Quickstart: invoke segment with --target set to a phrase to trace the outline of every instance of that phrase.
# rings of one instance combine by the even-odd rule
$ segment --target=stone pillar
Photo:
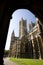
[[[42,39],[40,35],[39,36],[38,41],[39,39],[40,47],[41,57],[43,60],[43,48]]]
[[[21,41],[19,40],[17,40],[16,49],[16,58],[20,57],[20,45]]]
[[[42,57],[43,59],[43,25],[41,24],[41,20],[40,20],[37,18],[36,17],[38,28],[38,30],[41,42],[42,48],[41,49],[42,53],[41,51]]]
[[[35,50],[34,43],[34,39],[32,34],[31,38],[32,42],[33,52],[33,58],[36,58]]]
[[[38,37],[36,36],[37,43],[38,47],[39,59],[41,59],[41,55],[39,43]]]

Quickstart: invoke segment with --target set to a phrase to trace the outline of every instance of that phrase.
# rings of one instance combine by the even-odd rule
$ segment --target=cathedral
[[[27,21],[22,18],[20,22],[19,23],[19,37],[16,37],[13,30],[11,38],[10,51],[9,55],[10,57],[23,58],[28,58],[41,59],[43,58],[43,43],[41,33],[42,35],[42,33],[39,21],[41,20],[37,19],[35,24],[31,22],[29,25],[29,31],[27,33]]]

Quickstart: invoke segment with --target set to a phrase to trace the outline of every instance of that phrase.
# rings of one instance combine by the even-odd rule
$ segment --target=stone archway
[[[0,58],[1,60],[0,60],[0,65],[3,65],[3,54],[4,54],[5,41],[6,42],[7,32],[8,32],[9,22],[10,22],[11,16],[13,12],[14,12],[16,9],[25,8],[25,9],[29,9],[30,11],[33,12],[40,20],[43,21],[43,2],[41,0],[39,1],[36,0],[34,1],[34,0],[30,0],[28,1],[28,0],[18,0],[18,1],[15,0],[15,1],[14,0],[6,0],[6,1],[5,0],[0,2],[0,13],[2,14],[0,15],[0,23],[1,25],[0,25],[0,29],[1,31],[0,31]],[[41,24],[41,27],[43,24]],[[42,22],[41,22],[42,23]]]

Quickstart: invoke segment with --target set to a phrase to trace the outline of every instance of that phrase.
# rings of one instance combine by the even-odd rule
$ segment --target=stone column
[[[39,34],[39,38],[38,38],[40,45],[41,49],[40,47],[41,56],[42,60],[43,58],[43,45],[42,38]]]
[[[33,52],[33,58],[36,58],[35,50],[34,43],[34,39],[32,34],[31,38],[32,42]]]
[[[20,45],[21,41],[19,40],[17,40],[16,49],[16,58],[20,57]]]
[[[41,59],[41,55],[39,43],[38,37],[36,36],[37,43],[38,47],[39,59]]]

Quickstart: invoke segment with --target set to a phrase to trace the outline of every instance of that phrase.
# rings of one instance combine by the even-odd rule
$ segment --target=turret
[[[22,18],[20,22],[19,23],[19,37],[21,37],[27,34],[27,21]]]

